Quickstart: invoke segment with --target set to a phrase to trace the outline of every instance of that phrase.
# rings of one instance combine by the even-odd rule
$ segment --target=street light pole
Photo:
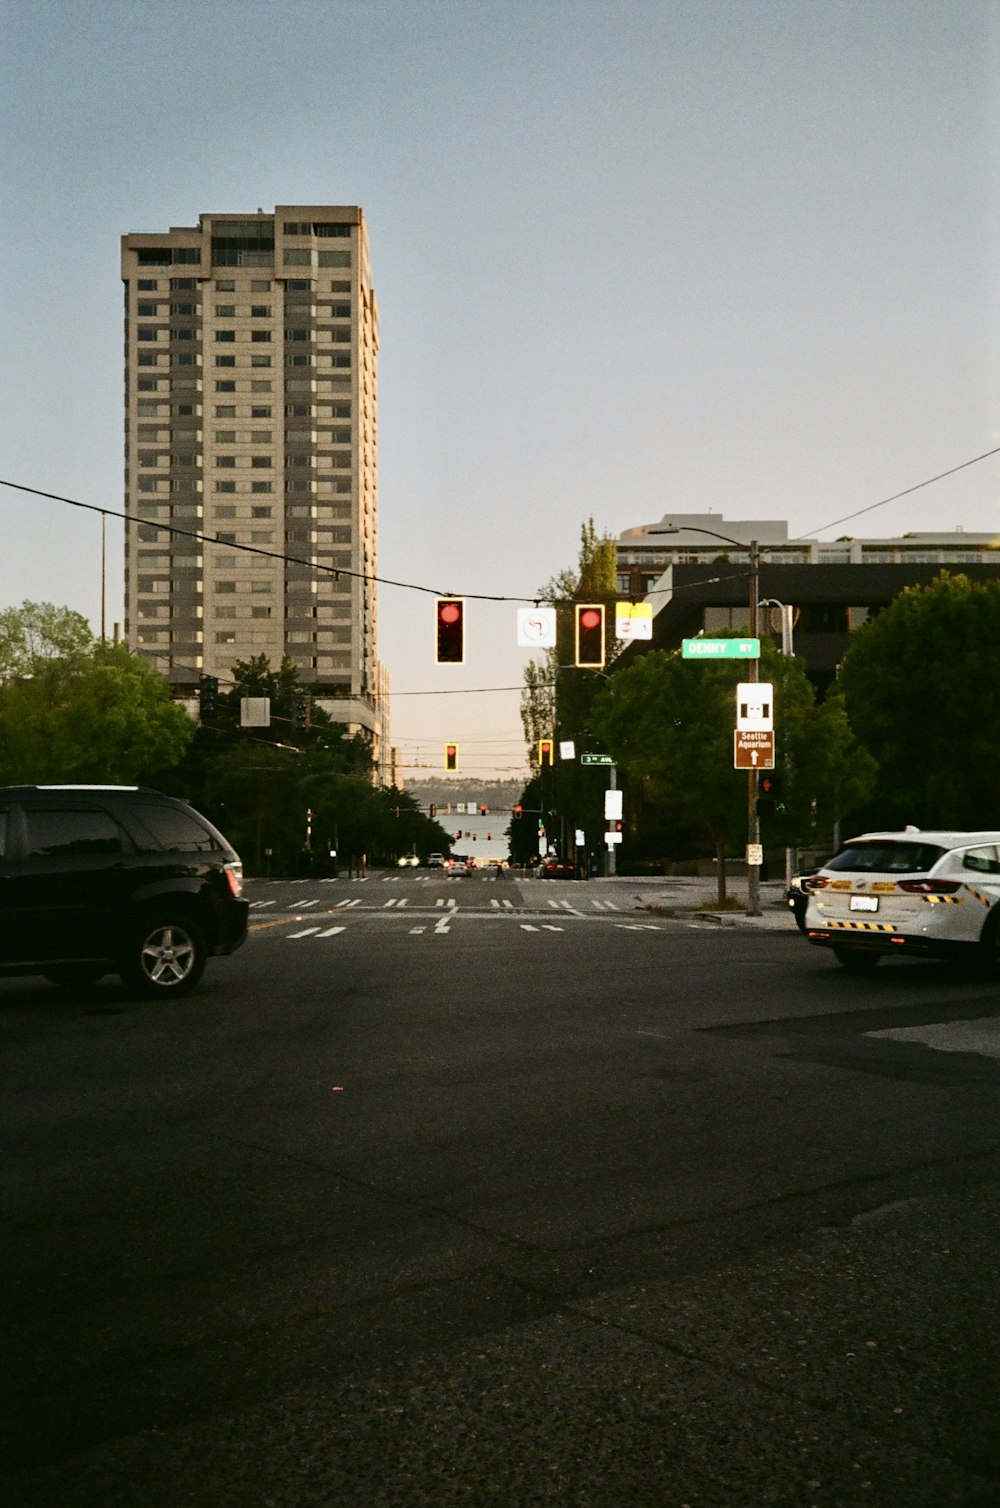
[[[756,769],[749,769],[748,774],[748,826],[747,833],[748,855],[747,870],[748,894],[747,915],[755,917],[760,917],[760,872],[758,864],[750,862],[749,848],[760,843],[760,827],[757,809],[758,789]],[[755,539],[750,542],[749,551],[750,576],[749,583],[749,637],[755,640],[758,636],[759,555],[759,542]],[[759,679],[759,661],[755,658],[750,663],[750,681],[755,684]]]

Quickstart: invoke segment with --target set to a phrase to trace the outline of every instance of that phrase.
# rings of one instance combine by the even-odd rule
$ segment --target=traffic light
[[[429,815],[432,819],[436,817],[437,813],[437,806],[435,803],[431,803],[429,807]]]
[[[464,603],[463,599],[441,598],[436,601],[436,658],[438,663],[460,664],[464,662]]]
[[[199,713],[201,722],[216,716],[219,681],[217,677],[202,674],[199,684]]]
[[[757,816],[772,816],[777,811],[783,810],[783,804],[778,798],[781,791],[781,781],[779,776],[773,771],[764,770],[759,776],[758,795],[755,806]]]
[[[458,751],[457,744],[451,743],[445,745],[445,771],[454,773],[458,771]]]
[[[603,604],[575,604],[575,665],[582,668],[601,669],[605,662],[605,609]]]
[[[309,694],[303,691],[298,691],[295,696],[293,711],[293,722],[295,729],[304,730],[308,727],[310,718],[310,699]]]
[[[552,766],[554,762],[554,741],[551,739],[540,739],[538,743],[538,763],[540,768],[546,766]]]

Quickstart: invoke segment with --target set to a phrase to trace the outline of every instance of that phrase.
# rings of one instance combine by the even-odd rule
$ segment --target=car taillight
[[[242,863],[226,863],[223,868],[232,894],[236,899],[242,895],[243,885]]]
[[[925,879],[909,881],[902,880],[897,882],[899,889],[905,892],[925,895],[938,894],[953,894],[961,888],[961,882],[943,880]]]
[[[824,888],[829,884],[829,880],[825,877],[819,876],[810,876],[802,879],[801,884],[802,890],[808,894],[820,889]]]

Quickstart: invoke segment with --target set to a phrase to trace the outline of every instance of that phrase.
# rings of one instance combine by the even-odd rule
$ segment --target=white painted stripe
[[[287,939],[291,940],[300,938],[314,934],[319,931],[319,927],[310,927],[292,934],[287,934]]]
[[[542,929],[557,932],[563,932],[564,928],[548,924],[542,924]]]
[[[276,904],[274,900],[256,901],[251,902],[251,909],[262,909],[273,906]]]
[[[313,907],[319,904],[318,897],[304,901],[300,901],[297,906],[297,909],[306,909],[310,907]]]
[[[532,932],[536,932],[540,929],[530,924],[521,924],[521,930]]]
[[[329,937],[344,932],[347,928],[340,926],[334,926],[318,932],[317,936],[321,938]]]

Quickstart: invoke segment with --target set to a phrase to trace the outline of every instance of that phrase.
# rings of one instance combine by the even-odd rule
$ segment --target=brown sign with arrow
[[[734,768],[739,769],[773,769],[775,761],[775,735],[773,730],[736,730],[734,734]]]

